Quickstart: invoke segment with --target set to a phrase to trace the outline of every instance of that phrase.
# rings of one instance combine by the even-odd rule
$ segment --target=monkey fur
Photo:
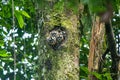
[[[50,46],[55,50],[59,49],[63,43],[66,39],[67,38],[67,34],[66,29],[60,26],[55,26],[52,30],[51,29],[47,38],[47,41]]]

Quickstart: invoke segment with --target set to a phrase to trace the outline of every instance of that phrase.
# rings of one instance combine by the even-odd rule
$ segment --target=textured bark
[[[120,80],[120,61],[119,59],[118,70],[118,80]]]
[[[90,48],[88,62],[88,68],[90,72],[100,72],[102,68],[101,58],[103,53],[104,53],[105,47],[106,46],[103,46],[105,42],[104,36],[105,32],[105,29],[104,24],[101,23],[100,25],[99,17],[95,17],[95,20],[93,20],[92,33],[90,45]],[[89,76],[89,80],[97,80],[97,79],[94,75],[90,74]]]
[[[68,14],[70,15],[64,14],[61,18],[61,22],[56,21],[56,19],[51,21],[49,20],[46,21],[42,28],[38,28],[40,29],[39,38],[39,43],[38,50],[39,59],[38,76],[38,80],[79,80],[79,40],[79,33],[78,29],[79,21],[77,16],[73,14]],[[49,31],[54,28],[54,25],[59,25],[60,23],[67,31],[67,37],[66,41],[62,44],[60,48],[55,50],[51,48],[48,44],[46,38],[48,34],[49,36]],[[51,24],[53,22],[56,24]],[[52,16],[51,17],[52,19]]]

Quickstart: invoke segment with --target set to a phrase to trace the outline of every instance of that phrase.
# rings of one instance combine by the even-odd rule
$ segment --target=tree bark
[[[38,55],[39,57],[38,62],[39,66],[37,71],[38,75],[38,80],[79,80],[79,48],[79,43],[80,39],[79,34],[79,27],[78,29],[79,21],[78,16],[72,13],[73,12],[68,12],[70,13],[69,15],[65,13],[61,14],[57,13],[60,17],[53,15],[52,16],[52,11],[50,15],[49,13],[50,18],[45,21],[44,20],[44,25],[43,23],[40,24],[40,21],[42,20],[38,20],[38,26],[39,32]],[[58,49],[55,49],[49,45],[47,41],[47,37],[50,35],[50,31],[55,28],[53,27],[56,26],[63,26],[67,33],[67,39],[62,43]],[[60,21],[56,21],[58,20],[53,18],[56,17],[60,18]],[[43,25],[41,26],[40,26],[41,24]],[[43,19],[45,20],[45,18]]]
[[[105,28],[103,23],[100,24],[100,22],[99,17],[95,16],[93,22],[92,30],[92,34],[90,44],[90,48],[88,62],[88,68],[90,72],[89,79],[90,80],[99,80],[91,73],[94,72],[100,72],[102,68],[102,59],[101,58],[103,54],[105,51],[105,46],[104,45],[105,41],[104,37],[105,33]]]
[[[119,59],[118,70],[118,80],[120,80],[120,61]]]

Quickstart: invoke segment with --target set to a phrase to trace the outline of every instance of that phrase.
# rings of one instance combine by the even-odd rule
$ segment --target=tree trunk
[[[119,59],[118,70],[118,80],[120,80],[120,61]]]
[[[105,45],[104,47],[105,41],[104,37],[105,33],[105,29],[104,24],[101,23],[100,25],[99,17],[95,17],[94,16],[95,20],[93,20],[92,33],[90,45],[90,48],[88,62],[88,68],[90,72],[89,79],[90,80],[99,80],[91,73],[94,72],[100,72],[102,68],[102,58],[101,60],[102,55],[105,51]]]
[[[38,50],[39,60],[38,65],[39,63],[38,72],[38,80],[79,80],[79,40],[79,33],[78,29],[79,21],[77,16],[73,14],[72,13],[72,12],[69,14],[70,15],[62,13],[64,14],[55,13],[59,15],[52,15],[52,11],[50,15],[49,13],[50,18],[46,20],[42,26],[41,27],[40,21],[42,20],[38,20],[39,36]],[[51,33],[56,30],[57,31],[61,29],[62,28],[63,32],[65,29],[66,33],[65,40],[61,43],[56,43],[58,42],[52,43],[51,44],[48,40],[48,38],[50,38],[52,36]],[[54,17],[57,17],[57,19],[54,19]],[[59,34],[59,31],[58,33],[55,34]],[[60,21],[58,20],[59,18],[60,20]],[[60,29],[57,29],[58,28]]]

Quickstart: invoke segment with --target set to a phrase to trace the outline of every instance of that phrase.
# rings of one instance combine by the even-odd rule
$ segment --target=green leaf
[[[37,4],[38,3],[40,4],[38,5],[40,9],[43,9],[46,5],[47,7],[46,1],[44,0],[36,0]]]
[[[4,50],[0,50],[0,57],[10,57],[11,55],[6,52],[8,51]]]
[[[7,62],[5,63],[9,62],[7,63],[12,62],[15,60],[12,58],[1,58],[1,60]]]
[[[58,2],[54,5],[54,8],[56,11],[63,12],[64,8],[64,1],[62,0]]]
[[[3,68],[4,67],[0,66],[0,70],[3,70]]]
[[[23,18],[19,11],[15,11],[15,15],[18,21],[20,28],[23,28],[24,22]]]
[[[91,13],[97,13],[97,14],[101,12],[103,12],[107,9],[106,8],[104,5],[105,1],[101,0],[89,0],[89,1],[88,5]]]
[[[28,18],[31,18],[29,15],[26,11],[20,11],[22,15],[23,15]]]
[[[4,41],[2,40],[0,40],[0,46],[3,46],[4,45]]]
[[[92,72],[93,75],[99,79],[102,80],[102,77],[101,76],[103,75],[96,72]]]
[[[107,77],[107,80],[112,80],[111,75],[110,73],[105,73],[104,76]]]
[[[89,73],[88,68],[83,66],[80,66],[81,70],[83,70],[87,75]]]
[[[75,14],[79,12],[78,8],[79,6],[79,0],[70,0],[66,3],[68,4],[66,5],[68,9],[71,9]]]

